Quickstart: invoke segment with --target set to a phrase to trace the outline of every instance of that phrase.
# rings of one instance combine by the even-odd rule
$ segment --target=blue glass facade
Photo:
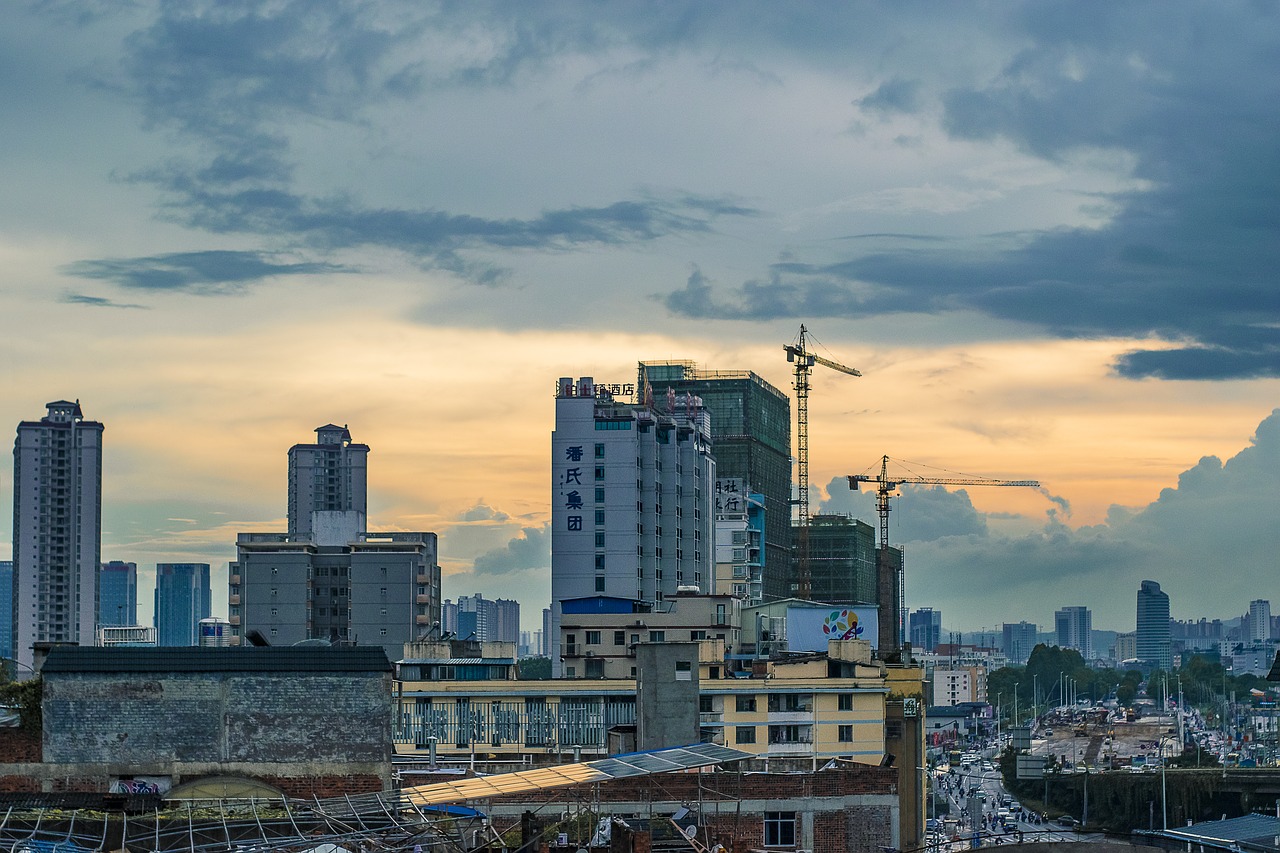
[[[137,563],[117,561],[102,564],[99,580],[99,603],[97,624],[109,626],[131,626],[137,624]]]
[[[199,641],[198,628],[200,620],[211,616],[210,565],[205,563],[156,564],[155,625],[157,631],[157,646],[197,646]]]

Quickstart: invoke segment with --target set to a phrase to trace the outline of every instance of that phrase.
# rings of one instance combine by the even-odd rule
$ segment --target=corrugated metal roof
[[[1259,814],[1250,814],[1224,820],[1201,822],[1188,827],[1171,828],[1164,833],[1169,837],[1207,844],[1215,843],[1226,845],[1249,842],[1260,847],[1277,849],[1275,839],[1280,836],[1280,819],[1269,815]]]
[[[713,744],[698,744],[689,746],[618,755],[586,763],[568,764],[403,788],[400,793],[406,801],[421,806],[464,802],[509,794],[517,794],[565,786],[698,768],[751,757],[750,753]]]
[[[392,672],[392,666],[381,646],[287,647],[89,647],[59,646],[51,649],[42,669],[42,674],[76,673],[145,672]]]
[[[401,661],[402,664],[425,665],[514,665],[517,661],[513,658],[450,658],[446,659],[434,658],[409,658]]]

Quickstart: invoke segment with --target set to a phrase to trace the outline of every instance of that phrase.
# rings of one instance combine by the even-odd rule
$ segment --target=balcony
[[[229,616],[229,624],[235,626],[239,626],[241,623],[241,617],[238,615]]]
[[[430,617],[427,615],[417,615],[415,618],[415,623],[418,625],[426,625],[430,624]]]
[[[241,584],[241,577],[239,573],[229,575],[229,584],[236,585]]]
[[[430,595],[417,595],[415,601],[416,604],[422,605],[426,605],[431,603]]]
[[[229,595],[229,605],[240,605],[240,595],[236,594],[231,594],[233,595]]]

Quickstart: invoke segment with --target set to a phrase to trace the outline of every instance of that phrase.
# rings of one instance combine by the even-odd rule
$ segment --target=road
[[[942,833],[928,833],[932,840],[929,850],[958,851],[972,847],[975,833],[970,814],[978,814],[978,834],[981,847],[1017,843],[1020,837],[1027,842],[1089,841],[1098,840],[1101,836],[1089,833],[1081,833],[1051,821],[1033,822],[1027,814],[1015,811],[1001,824],[996,817],[1005,794],[1000,775],[989,763],[977,763],[953,770],[945,765],[933,771],[936,795],[947,800],[949,817],[960,819],[958,824],[947,820]]]

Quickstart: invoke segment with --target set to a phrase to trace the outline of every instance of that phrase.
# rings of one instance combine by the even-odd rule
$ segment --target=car
[[[1045,729],[1044,732],[1044,736],[1047,737],[1052,737],[1054,733],[1053,729]]]
[[[1059,825],[1065,827],[1073,827],[1078,825],[1080,822],[1070,815],[1065,814],[1055,818],[1055,822]]]

